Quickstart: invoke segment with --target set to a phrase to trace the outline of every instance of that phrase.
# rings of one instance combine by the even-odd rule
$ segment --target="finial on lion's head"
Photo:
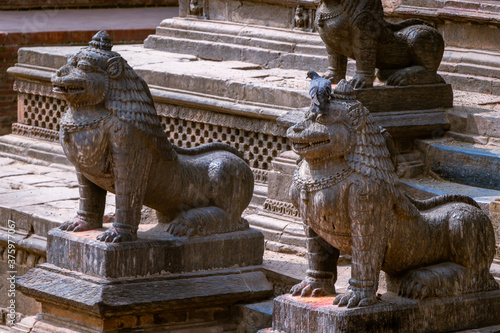
[[[98,54],[104,58],[107,62],[107,71],[111,78],[118,78],[122,74],[123,70],[123,65],[124,61],[122,57],[117,53],[111,50],[113,46],[109,35],[106,31],[102,30],[94,35],[89,43],[89,47],[88,49]]]
[[[109,35],[106,31],[102,30],[101,30],[95,34],[92,38],[93,39],[89,42],[89,46],[92,48],[98,49],[106,51],[111,51],[113,45],[111,43],[111,39]]]
[[[349,82],[344,79],[342,79],[337,85],[335,89],[334,88],[333,97],[334,99],[347,100],[356,100],[355,90]]]

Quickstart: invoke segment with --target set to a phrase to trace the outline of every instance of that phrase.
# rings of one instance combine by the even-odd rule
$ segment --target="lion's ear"
[[[122,57],[121,56],[117,56],[112,58],[108,60],[108,66],[107,71],[111,77],[111,78],[115,79],[119,77],[122,73],[124,68],[124,61]]]

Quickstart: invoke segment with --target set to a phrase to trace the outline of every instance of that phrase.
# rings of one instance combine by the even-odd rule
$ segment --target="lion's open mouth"
[[[325,139],[327,140],[312,141],[292,142],[293,149],[297,151],[305,151],[316,147],[322,145],[331,143],[329,139]]]
[[[56,93],[69,94],[79,93],[84,91],[84,88],[80,86],[62,85],[55,85],[54,83],[53,87],[53,91]]]

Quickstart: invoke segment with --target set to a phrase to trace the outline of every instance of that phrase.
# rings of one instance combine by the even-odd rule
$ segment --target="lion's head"
[[[77,107],[95,105],[103,102],[108,94],[110,89],[110,80],[119,78],[123,72],[124,66],[124,60],[118,53],[111,51],[112,46],[109,37],[106,32],[100,31],[93,37],[89,47],[82,48],[68,59],[67,64],[61,67],[52,78],[53,92],[59,97],[67,101],[71,107]]]
[[[103,105],[106,112],[110,112],[121,120],[130,124],[145,134],[164,154],[169,159],[174,159],[175,155],[167,136],[163,130],[153,102],[152,96],[146,83],[118,53],[111,50],[112,46],[110,37],[106,31],[99,31],[92,39],[88,46],[81,49],[69,58],[67,64],[61,67],[52,78],[53,92],[59,97],[67,101],[70,107],[74,112],[78,112],[82,107],[90,107]]]
[[[349,168],[355,172],[386,188],[397,198],[404,198],[404,193],[400,188],[400,184],[381,128],[377,125],[367,109],[356,99],[354,89],[347,81],[341,80],[335,89],[329,106],[326,113],[317,113],[309,110],[304,120],[289,128],[287,134],[292,146],[293,151],[310,164],[320,164],[332,158],[344,158]],[[405,210],[411,209],[408,205]],[[397,199],[401,203],[405,202]]]

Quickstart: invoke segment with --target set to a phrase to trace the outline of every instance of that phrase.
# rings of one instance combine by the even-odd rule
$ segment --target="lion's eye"
[[[330,117],[326,115],[318,115],[317,119],[316,117],[316,122],[323,124],[329,124],[333,122],[333,119]]]
[[[92,69],[92,65],[89,62],[85,61],[79,61],[77,67],[80,69],[85,71],[89,71]]]

